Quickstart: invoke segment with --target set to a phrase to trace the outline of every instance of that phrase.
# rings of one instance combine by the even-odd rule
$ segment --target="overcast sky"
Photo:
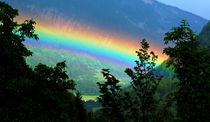
[[[163,3],[164,3],[168,5],[171,5],[179,8],[189,12],[193,13],[202,17],[206,19],[210,20],[210,0],[156,0]]]

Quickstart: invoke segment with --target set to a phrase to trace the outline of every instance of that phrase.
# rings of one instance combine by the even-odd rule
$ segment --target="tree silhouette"
[[[23,73],[27,70],[30,70],[25,62],[25,57],[32,55],[32,52],[27,49],[23,43],[26,37],[27,38],[38,39],[38,37],[34,32],[34,27],[35,21],[31,20],[27,20],[23,22],[25,23],[19,24],[13,20],[18,15],[18,11],[7,4],[3,2],[0,2],[0,16],[1,14],[0,21],[0,54],[1,60],[0,66],[1,79],[9,79],[13,77],[26,75],[26,73]]]
[[[18,16],[18,11],[10,6],[4,2],[0,2],[0,58],[1,56],[0,65],[0,121],[57,121],[67,122],[72,121],[76,122],[81,120],[84,116],[86,111],[82,110],[82,111],[78,108],[84,108],[83,104],[78,103],[78,97],[76,97],[68,90],[75,90],[75,84],[73,80],[69,80],[69,78],[65,70],[66,66],[65,62],[57,63],[55,67],[49,67],[43,64],[37,65],[34,70],[28,66],[24,58],[32,55],[32,52],[27,49],[23,43],[26,38],[33,39],[38,39],[38,37],[34,32],[34,27],[35,21],[31,20],[27,20],[20,24],[14,21],[14,17]]]
[[[65,67],[66,69],[66,66],[65,61],[63,62],[57,63],[55,67],[53,68],[47,66],[43,64],[40,64],[35,67],[34,72],[37,79],[35,80],[40,81],[46,81],[50,83],[54,86],[57,86],[57,89],[64,90],[75,90],[75,84],[73,80],[69,80],[69,78],[64,69]]]
[[[116,79],[113,75],[110,74],[109,70],[103,70],[102,72],[106,80],[105,84],[98,83],[101,95],[100,96],[98,101],[102,103],[103,109],[105,114],[108,114],[112,121],[118,121],[137,122],[141,121],[145,122],[152,121],[155,119],[156,110],[158,101],[156,100],[154,96],[156,92],[158,84],[161,79],[161,77],[157,76],[154,75],[155,61],[157,60],[157,56],[152,52],[148,53],[149,45],[145,38],[141,42],[141,46],[142,48],[137,51],[136,52],[139,59],[139,61],[134,61],[136,62],[136,66],[134,67],[134,71],[131,69],[127,68],[125,71],[131,79],[132,80],[131,85],[133,89],[132,93],[124,92],[123,93],[121,88],[118,84],[120,81]]]
[[[34,33],[34,29],[33,25],[36,23],[32,20],[28,20],[21,24],[14,21],[14,18],[18,15],[18,11],[7,4],[3,2],[0,2],[0,58],[1,56],[0,65],[0,101],[1,101],[0,108],[0,121],[7,121],[14,120],[18,118],[25,118],[21,114],[27,111],[31,114],[30,111],[35,107],[28,107],[34,103],[28,95],[30,93],[28,89],[33,88],[34,84],[31,79],[25,78],[32,76],[33,72],[27,65],[25,61],[24,57],[32,55],[32,52],[25,47],[22,42],[24,42],[26,37],[29,38],[38,39],[37,35]]]
[[[121,98],[121,92],[122,90],[118,84],[120,81],[118,80],[112,75],[108,69],[103,69],[102,72],[103,75],[107,81],[105,83],[101,83],[97,82],[97,83],[99,87],[100,91],[98,91],[102,94],[98,97],[99,102],[102,104],[103,108],[103,113],[109,117],[111,121],[122,121],[124,120],[122,112],[123,112],[122,107],[122,102],[123,102]]]
[[[141,112],[141,117],[139,121],[147,122],[152,120],[151,119],[154,117],[155,110],[157,107],[157,100],[155,100],[154,96],[158,86],[159,82],[160,81],[162,77],[161,77],[154,75],[155,67],[155,61],[157,60],[158,56],[154,54],[155,53],[151,51],[149,55],[148,51],[149,47],[150,47],[148,41],[147,43],[146,39],[143,39],[141,42],[141,46],[142,48],[137,51],[136,52],[139,59],[139,61],[134,61],[136,62],[136,66],[134,67],[134,71],[128,68],[124,71],[131,77],[132,81],[131,84],[134,90],[136,97],[137,101],[139,101],[139,109]]]
[[[172,47],[170,46],[164,49],[164,53],[170,57],[168,65],[172,65],[174,68],[176,74],[180,81],[177,86],[178,86],[178,90],[175,94],[175,98],[177,103],[178,111],[178,116],[181,121],[210,121],[209,111],[210,105],[210,95],[209,91],[210,87],[210,58],[207,54],[206,50],[200,49],[199,47],[198,36],[190,29],[190,25],[185,21],[187,20],[182,20],[181,25],[177,27],[173,27],[171,32],[167,32],[164,40],[167,45],[170,41],[174,46]]]

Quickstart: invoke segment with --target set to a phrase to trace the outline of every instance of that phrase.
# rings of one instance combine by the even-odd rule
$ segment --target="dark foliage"
[[[125,71],[131,79],[131,83],[130,90],[123,90],[119,84],[120,81],[112,75],[108,69],[103,69],[102,73],[106,81],[103,83],[97,83],[101,94],[98,99],[103,108],[94,113],[87,111],[84,107],[84,103],[79,92],[74,95],[71,91],[75,90],[75,84],[73,80],[70,81],[65,69],[66,67],[65,61],[57,63],[55,67],[49,67],[43,64],[39,64],[33,69],[28,66],[25,61],[25,57],[33,55],[31,51],[27,49],[23,43],[26,38],[38,39],[38,37],[34,32],[34,27],[35,21],[31,20],[27,20],[20,24],[14,21],[14,17],[18,16],[18,11],[4,2],[0,2],[0,88],[0,121],[44,121],[67,122],[135,122],[179,121],[190,122],[188,121],[209,122],[210,120],[209,110],[210,106],[210,95],[209,91],[210,83],[210,57],[207,49],[202,49],[199,44],[197,35],[189,28],[189,24],[183,19],[181,26],[172,28],[171,32],[166,33],[166,37],[164,38],[165,44],[172,43],[172,45],[164,49],[164,53],[168,55],[169,59],[166,65],[171,66],[176,74],[177,78],[176,84],[170,83],[171,79],[164,79],[154,74],[157,57],[153,52],[148,53],[149,45],[144,38],[141,42],[141,48],[136,53],[140,61],[135,61],[136,65],[133,70],[128,68]],[[208,26],[205,26],[202,33],[208,33]]]
[[[38,36],[34,32],[34,27],[35,21],[31,20],[27,20],[20,24],[14,21],[14,17],[18,16],[18,11],[7,4],[3,2],[0,2],[0,58],[1,56],[0,65],[0,107],[0,121],[4,122],[5,121],[57,121],[61,122],[70,121],[76,122],[79,121],[83,122],[88,121],[86,114],[87,113],[83,106],[80,95],[78,93],[76,97],[69,90],[75,90],[75,84],[73,80],[69,80],[69,78],[65,70],[66,66],[65,62],[60,62],[54,67],[49,67],[43,64],[36,66],[34,70],[27,65],[25,61],[25,57],[32,55],[32,52],[27,49],[23,43],[26,38],[38,39]]]
[[[164,53],[168,55],[170,58],[168,65],[172,65],[179,80],[178,85],[177,83],[178,89],[174,96],[177,103],[178,110],[177,108],[178,116],[180,121],[200,121],[198,122],[210,121],[209,109],[210,107],[210,95],[209,91],[210,87],[210,58],[205,49],[200,49],[199,47],[198,36],[189,28],[189,24],[184,19],[180,26],[172,28],[171,32],[166,33],[166,37],[164,38],[165,44],[172,42],[174,46],[172,47],[170,46],[164,49]]]
[[[103,69],[102,72],[103,75],[107,81],[108,82],[102,83],[97,83],[99,87],[101,95],[100,95],[98,99],[101,104],[102,104],[103,108],[103,113],[109,117],[111,121],[117,121],[124,120],[122,112],[123,112],[122,107],[122,103],[121,96],[120,94],[122,90],[118,84],[120,81],[116,79],[113,75],[111,75],[108,69]]]
[[[84,104],[85,108],[86,108],[90,111],[94,111],[94,108],[101,108],[101,103],[100,105],[99,101],[93,100],[87,100],[87,102],[86,100]]]
[[[133,90],[132,94],[128,92],[122,92],[122,89],[118,84],[120,81],[116,79],[113,75],[110,74],[109,70],[103,70],[102,72],[106,80],[105,84],[98,83],[100,91],[102,95],[98,98],[101,103],[103,107],[104,114],[107,114],[110,118],[111,121],[116,121],[137,122],[141,121],[145,122],[152,121],[157,121],[157,114],[158,100],[155,99],[155,93],[156,93],[159,82],[161,79],[161,77],[155,76],[153,72],[154,72],[155,62],[157,60],[157,56],[152,52],[148,53],[148,51],[149,45],[145,39],[143,39],[141,43],[142,48],[140,50],[136,52],[138,57],[139,57],[139,61],[134,61],[136,62],[136,66],[134,67],[134,71],[128,68],[124,71],[131,77],[132,82],[131,83]]]
[[[157,100],[155,100],[154,96],[156,92],[159,82],[161,79],[161,77],[155,76],[153,72],[155,71],[155,61],[156,61],[158,56],[155,55],[154,52],[150,52],[150,54],[148,53],[149,45],[148,43],[144,38],[141,43],[142,48],[137,51],[136,51],[138,58],[139,56],[139,61],[135,61],[137,66],[135,68],[134,66],[134,71],[130,69],[126,69],[125,72],[130,76],[132,80],[131,84],[135,92],[135,94],[137,97],[137,101],[139,101],[139,105],[138,105],[141,112],[139,121],[147,122],[152,120],[156,111],[155,110],[157,107]]]

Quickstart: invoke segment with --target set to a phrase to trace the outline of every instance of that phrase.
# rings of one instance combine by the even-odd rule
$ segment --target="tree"
[[[73,80],[69,80],[69,76],[67,75],[65,70],[64,70],[66,67],[65,61],[59,63],[58,62],[54,68],[46,66],[47,65],[41,64],[37,65],[34,70],[35,78],[35,80],[39,81],[41,85],[44,82],[49,82],[49,83],[53,85],[51,86],[57,87],[54,89],[67,90],[75,90],[75,85],[76,85]],[[50,87],[49,85],[48,87]]]
[[[82,97],[79,91],[76,92],[75,104],[78,111],[78,115],[77,113],[78,116],[77,117],[80,122],[87,122],[92,120],[88,120],[88,116],[86,110],[84,106],[84,100],[83,102]]]
[[[171,46],[165,48],[163,52],[170,57],[168,65],[172,65],[179,80],[177,85],[178,89],[175,94],[175,98],[177,103],[178,111],[178,116],[181,121],[210,121],[209,109],[210,107],[210,95],[209,91],[210,87],[210,58],[205,49],[200,49],[199,47],[198,36],[190,29],[190,25],[185,21],[187,20],[182,20],[180,27],[173,27],[171,32],[166,32],[166,37],[164,38],[165,44],[172,43],[173,47]]]
[[[141,42],[141,46],[142,48],[137,51],[136,52],[139,59],[139,61],[135,61],[137,66],[134,67],[134,71],[128,68],[125,71],[131,79],[132,80],[131,85],[133,89],[133,93],[125,92],[123,93],[121,88],[118,84],[120,81],[116,79],[113,75],[110,74],[109,70],[103,70],[102,72],[106,80],[105,84],[98,83],[101,95],[100,96],[98,101],[102,103],[103,109],[105,114],[109,113],[109,117],[111,117],[111,120],[120,121],[124,120],[125,121],[137,122],[141,121],[146,122],[151,121],[155,121],[156,111],[158,101],[154,98],[160,79],[161,81],[161,77],[157,76],[154,75],[155,67],[155,61],[157,60],[157,56],[152,52],[148,53],[149,45],[150,44],[144,38]]]
[[[27,49],[22,42],[24,42],[26,37],[29,38],[38,39],[37,35],[34,32],[34,26],[32,26],[36,23],[32,20],[26,20],[23,24],[19,24],[13,20],[18,15],[18,11],[10,6],[4,2],[0,2],[0,58],[1,56],[0,65],[0,102],[1,100],[0,109],[0,121],[6,121],[15,120],[19,117],[23,117],[25,115],[20,115],[26,111],[30,114],[30,111],[35,107],[28,107],[35,102],[31,102],[31,97],[25,96],[29,94],[29,90],[34,86],[34,82],[30,79],[26,78],[32,76],[32,69],[29,68],[26,63],[24,57],[29,56],[33,53]]]
[[[31,56],[32,52],[28,50],[22,42],[24,42],[26,37],[29,38],[36,39],[37,41],[38,37],[34,32],[34,26],[32,25],[37,24],[32,20],[28,20],[24,21],[21,25],[14,21],[14,19],[17,15],[18,17],[18,10],[14,9],[10,6],[4,2],[0,2],[0,33],[0,54],[1,60],[0,67],[1,79],[8,79],[13,77],[14,76],[21,76],[26,75],[25,70],[30,70],[25,62],[25,58],[23,57]]]
[[[83,104],[79,103],[74,103],[80,101],[79,97],[75,97],[69,90],[75,90],[75,84],[73,80],[69,80],[69,78],[65,71],[66,66],[65,62],[57,63],[55,67],[49,67],[43,64],[37,65],[34,70],[28,66],[24,58],[32,55],[32,52],[27,49],[23,43],[26,38],[38,39],[38,36],[34,32],[34,27],[35,21],[31,20],[27,20],[20,24],[14,21],[14,17],[18,16],[18,11],[7,4],[3,2],[0,2],[0,58],[1,56],[0,65],[0,121],[57,121],[67,122],[72,121],[83,121],[79,118],[83,118],[84,114],[80,115],[80,111],[79,108],[84,108]]]
[[[155,100],[154,96],[156,92],[159,82],[160,81],[162,77],[156,76],[154,75],[155,67],[155,61],[157,60],[158,56],[154,54],[155,53],[151,51],[149,55],[148,51],[149,47],[150,47],[148,41],[147,43],[146,39],[141,40],[141,44],[142,48],[137,51],[136,52],[139,59],[139,61],[134,61],[136,62],[136,66],[134,67],[134,71],[128,68],[124,71],[131,77],[132,81],[131,84],[134,90],[136,97],[136,98],[139,102],[139,109],[141,112],[141,121],[145,122],[152,121],[152,120],[154,117],[155,110],[157,107],[157,100]]]
[[[98,91],[102,94],[98,97],[99,102],[102,104],[103,108],[103,112],[106,116],[110,118],[111,121],[115,121],[117,122],[122,120],[122,121],[124,120],[122,112],[123,112],[122,107],[122,102],[123,102],[121,98],[121,92],[122,90],[118,84],[120,81],[115,78],[110,72],[108,69],[103,69],[102,72],[103,75],[107,81],[104,84],[102,83],[97,82],[97,83],[99,87],[100,91]]]

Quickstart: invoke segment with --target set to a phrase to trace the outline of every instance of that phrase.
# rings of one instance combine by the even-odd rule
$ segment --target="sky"
[[[210,20],[210,0],[156,0],[158,1],[168,5],[171,5],[177,7],[181,9],[192,13],[200,16],[206,19]]]

